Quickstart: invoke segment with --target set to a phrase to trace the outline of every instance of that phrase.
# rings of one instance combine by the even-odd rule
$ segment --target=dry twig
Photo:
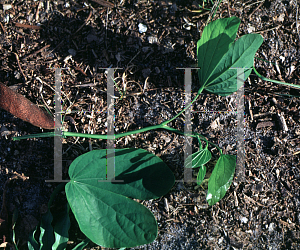
[[[1,22],[0,21],[0,25],[4,33],[6,33],[6,30],[4,26],[3,26]]]
[[[51,46],[49,45],[48,45],[44,46],[44,47],[29,55],[21,59],[24,60],[33,56],[41,52]]]
[[[23,76],[26,81],[27,79],[21,67],[18,54],[14,52],[13,53],[15,54],[19,69]]]
[[[92,15],[92,11],[90,11],[89,15],[84,24],[82,24],[74,34],[74,35],[78,33],[89,21]]]

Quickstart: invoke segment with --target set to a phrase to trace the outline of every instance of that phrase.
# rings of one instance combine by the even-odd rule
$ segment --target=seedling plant
[[[168,167],[160,158],[145,150],[133,148],[124,148],[122,149],[114,149],[114,154],[108,149],[94,150],[77,157],[70,166],[68,171],[70,180],[67,184],[61,183],[53,193],[49,205],[49,209],[54,196],[64,188],[68,203],[60,220],[53,224],[50,209],[44,216],[38,231],[34,232],[28,243],[29,249],[65,249],[68,239],[68,231],[70,226],[69,209],[71,209],[80,228],[87,238],[77,249],[82,249],[90,241],[107,248],[118,248],[133,247],[150,243],[157,237],[158,227],[154,215],[145,207],[132,199],[147,200],[156,199],[168,193],[173,186],[175,181],[174,175]],[[214,205],[224,197],[232,182],[234,176],[236,164],[236,155],[223,154],[222,149],[198,133],[184,134],[183,132],[169,126],[170,123],[178,117],[195,102],[203,90],[222,96],[227,96],[237,91],[243,83],[237,82],[237,70],[232,68],[244,68],[244,80],[249,76],[252,70],[261,77],[253,67],[255,53],[264,41],[260,34],[247,34],[235,40],[240,21],[236,16],[217,20],[210,23],[204,28],[201,38],[197,43],[198,73],[200,84],[196,97],[180,112],[172,118],[157,125],[115,135],[99,135],[83,134],[63,131],[62,136],[82,137],[96,139],[113,139],[157,129],[161,129],[198,139],[199,150],[186,158],[185,167],[197,169],[197,184],[201,185],[206,175],[206,164],[211,161],[212,157],[208,147],[210,145],[217,148],[220,154],[209,179],[206,199],[209,205]],[[115,166],[115,181],[122,180],[124,182],[117,182],[106,180],[107,166],[107,160],[114,155]],[[55,132],[15,137],[15,140],[33,137],[55,136]],[[277,82],[269,79],[262,78],[265,80]],[[206,144],[202,149],[202,142]]]

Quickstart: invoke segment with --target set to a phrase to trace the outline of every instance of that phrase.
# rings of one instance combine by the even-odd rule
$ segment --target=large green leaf
[[[261,45],[263,41],[262,35],[256,34],[247,34],[242,37],[235,42],[229,49],[227,53],[221,59],[213,70],[210,77],[207,82],[205,89],[210,92],[216,94],[223,96],[229,95],[236,91],[240,88],[244,81],[251,73],[255,54],[258,49]],[[244,74],[237,76],[237,68],[244,68]],[[243,81],[237,81],[238,77]]]
[[[235,39],[236,35],[240,22],[240,20],[236,17],[229,18],[219,19],[208,24],[204,29],[201,38],[197,43],[197,48],[198,66],[200,69],[198,72],[201,86],[206,83],[209,77],[216,66],[223,56],[228,50],[231,45]]]
[[[229,155],[221,154],[215,166],[208,182],[208,191],[207,196],[206,198],[209,204],[209,205],[213,205],[223,198],[225,196],[226,192],[229,188],[233,179],[236,163],[236,156],[234,155]]]
[[[99,180],[105,180],[106,172],[106,158],[114,156],[111,154],[106,155],[106,149],[92,151],[80,156],[74,160],[69,169],[70,182],[65,187],[68,201],[81,230],[90,240],[99,245],[112,248],[131,247],[147,244],[153,241],[157,235],[157,223],[152,213],[144,206],[132,200],[128,197],[140,199],[154,199],[163,195],[169,191],[174,184],[174,175],[161,159],[143,149],[115,149],[115,179],[125,181],[123,182],[99,182]]]
[[[123,195],[127,197],[143,200],[156,199],[162,196],[168,192],[174,184],[175,180],[173,173],[161,159],[153,154],[143,149],[127,148],[123,149],[115,149],[114,155],[116,180],[123,180],[123,182],[98,182],[98,180],[106,180],[106,167],[107,157],[113,157],[113,154],[106,154],[106,149],[100,150],[95,150],[82,155],[73,161],[69,169],[69,175],[72,180],[83,182],[87,185],[106,190]]]

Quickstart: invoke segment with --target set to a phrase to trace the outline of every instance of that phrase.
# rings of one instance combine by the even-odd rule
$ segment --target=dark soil
[[[197,64],[196,45],[207,22],[213,16],[210,11],[196,12],[203,1],[111,1],[113,5],[103,1],[61,1],[1,1],[0,54],[0,81],[41,107],[46,107],[54,114],[54,70],[49,68],[69,68],[62,70],[62,86],[64,110],[73,110],[65,124],[66,130],[83,133],[106,134],[106,76],[103,68],[116,67],[115,80],[121,90],[126,89],[124,97],[115,99],[115,131],[120,133],[156,124],[172,117],[184,108],[184,72],[175,68],[193,67]],[[300,133],[299,90],[260,80],[253,72],[245,82],[245,180],[240,182],[235,181],[224,198],[213,207],[207,206],[205,188],[195,189],[195,185],[177,182],[170,192],[159,200],[141,201],[155,214],[159,227],[159,235],[153,243],[135,249],[300,249],[300,163]],[[11,228],[12,214],[18,208],[19,214],[15,229],[19,249],[26,249],[25,245],[29,232],[34,229],[45,211],[50,196],[57,184],[44,182],[53,178],[53,138],[44,138],[13,141],[13,136],[47,132],[17,118],[2,109],[0,115],[0,165],[1,169],[0,184],[5,194],[1,218],[7,218],[7,223]],[[228,0],[221,3],[212,20],[233,16],[238,16],[242,20],[237,37],[254,32],[263,35],[264,42],[256,54],[254,64],[259,73],[269,78],[299,85],[300,23],[296,1],[234,1]],[[172,170],[177,180],[183,179],[183,153],[184,137],[165,131],[151,131],[116,140],[116,148],[131,147],[143,148],[159,156]],[[235,113],[226,112],[212,113],[198,112],[193,115],[193,130],[202,134],[229,154],[236,154],[236,138]],[[106,142],[86,139],[66,138],[63,145],[63,175],[66,180],[68,167],[77,156],[92,149],[106,148]],[[222,111],[233,110],[235,103],[235,96],[221,97],[204,92],[192,107],[196,111]],[[73,218],[70,233],[70,247],[84,239]],[[170,125],[183,132],[184,119],[182,115]],[[197,74],[193,74],[193,93],[197,92],[199,86]],[[85,249],[102,249],[92,243]],[[280,113],[285,121],[288,129],[284,131]],[[144,33],[138,32],[142,27],[148,27]],[[217,149],[210,148],[217,158]],[[195,140],[193,152],[199,147]],[[211,9],[211,1],[204,6]],[[115,97],[121,97],[116,88]],[[213,126],[218,120],[220,126]]]

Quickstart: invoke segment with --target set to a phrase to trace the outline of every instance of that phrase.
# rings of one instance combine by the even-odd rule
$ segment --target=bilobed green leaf
[[[157,223],[152,213],[144,206],[124,196],[105,190],[98,189],[94,187],[86,185],[77,181],[72,181],[66,185],[66,190],[68,201],[69,203],[81,230],[90,240],[99,245],[108,248],[133,247],[150,243],[157,237]]]
[[[255,54],[263,42],[263,37],[259,34],[247,34],[242,37],[235,42],[229,49],[227,53],[221,59],[213,70],[210,77],[204,89],[212,93],[221,95],[222,96],[226,96],[231,94],[237,91],[242,85],[244,81],[251,73]],[[237,68],[244,68],[244,74],[237,76]],[[239,77],[240,81],[236,81]]]
[[[209,205],[213,205],[223,198],[225,195],[230,186],[233,179],[234,174],[236,165],[236,156],[234,155],[229,155],[221,154],[214,168],[210,178],[208,182],[208,191],[207,196],[206,198],[209,204]]]
[[[198,66],[200,69],[198,72],[201,86],[206,83],[211,73],[219,62],[223,56],[228,50],[231,44],[234,42],[238,28],[241,20],[236,17],[232,17],[230,18],[218,19],[208,24],[204,29],[201,38],[197,43],[197,48]]]
[[[201,167],[199,166],[206,164],[209,160],[210,162],[211,156],[211,152],[206,148],[204,149],[202,149],[196,152],[191,155],[190,155],[186,158],[185,165],[186,168],[194,168]]]
[[[123,182],[99,182],[99,180],[105,180],[106,172],[106,158],[114,156],[111,154],[106,155],[106,149],[92,151],[80,156],[74,160],[69,169],[70,182],[65,187],[68,201],[81,230],[90,240],[99,245],[110,248],[133,247],[150,243],[157,237],[157,223],[152,213],[145,207],[129,198],[128,197],[140,199],[154,199],[163,195],[169,191],[174,184],[175,179],[173,173],[160,158],[142,149],[115,149],[115,180],[123,180]]]
[[[145,150],[132,148],[126,148],[122,149],[115,149],[114,155],[110,153],[106,153],[106,149],[91,151],[78,157],[74,160],[69,168],[69,175],[71,179],[82,182],[81,179],[87,185],[110,191],[132,198],[143,200],[156,199],[162,196],[168,192],[174,184],[175,180],[173,173],[169,168],[160,158]],[[115,179],[124,181],[122,182],[98,182],[98,180],[106,180],[106,158],[113,157],[115,162]]]
[[[202,181],[203,181],[206,174],[206,166],[202,165],[199,169],[197,176],[197,185],[201,185]]]

